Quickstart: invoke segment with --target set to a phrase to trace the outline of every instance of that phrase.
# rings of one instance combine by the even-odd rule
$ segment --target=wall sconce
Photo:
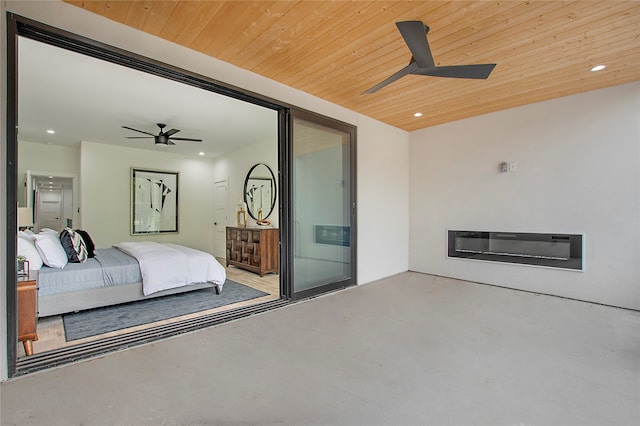
[[[517,162],[503,162],[499,164],[499,169],[501,173],[505,173],[518,171],[517,170]]]

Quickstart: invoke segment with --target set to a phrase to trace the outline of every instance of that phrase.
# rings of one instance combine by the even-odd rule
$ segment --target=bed
[[[163,244],[152,242],[136,242],[134,243],[120,243],[111,248],[95,249],[95,256],[81,263],[68,263],[61,268],[43,266],[38,273],[38,317],[44,317],[173,294],[205,288],[214,288],[218,294],[222,289],[226,278],[226,270],[211,254],[175,244]]]

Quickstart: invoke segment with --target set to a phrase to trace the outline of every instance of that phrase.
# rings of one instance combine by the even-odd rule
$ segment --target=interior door
[[[226,234],[227,216],[228,194],[228,183],[226,179],[222,181],[215,181],[214,186],[214,255],[218,257],[226,257]]]
[[[356,284],[355,191],[355,127],[306,113],[293,113],[292,192],[292,235],[291,240],[293,264],[293,298],[305,297],[343,287]]]
[[[37,230],[44,228],[49,228],[58,231],[62,229],[63,196],[63,191],[60,189],[48,189],[46,190],[41,190],[37,192]]]

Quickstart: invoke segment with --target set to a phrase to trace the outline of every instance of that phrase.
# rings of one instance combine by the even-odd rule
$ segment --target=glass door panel
[[[293,265],[293,297],[306,296],[353,284],[355,284],[354,212],[355,208],[355,198],[353,194],[352,173],[353,148],[355,132],[354,127],[344,129],[293,116],[293,183],[292,187],[293,217],[292,237]]]

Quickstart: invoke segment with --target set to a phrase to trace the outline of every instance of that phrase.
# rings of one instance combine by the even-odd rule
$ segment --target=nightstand
[[[26,355],[33,355],[33,346],[32,342],[38,340],[37,331],[37,285],[35,273],[31,273],[27,276],[19,276],[17,280],[18,316],[18,341],[22,341]]]

